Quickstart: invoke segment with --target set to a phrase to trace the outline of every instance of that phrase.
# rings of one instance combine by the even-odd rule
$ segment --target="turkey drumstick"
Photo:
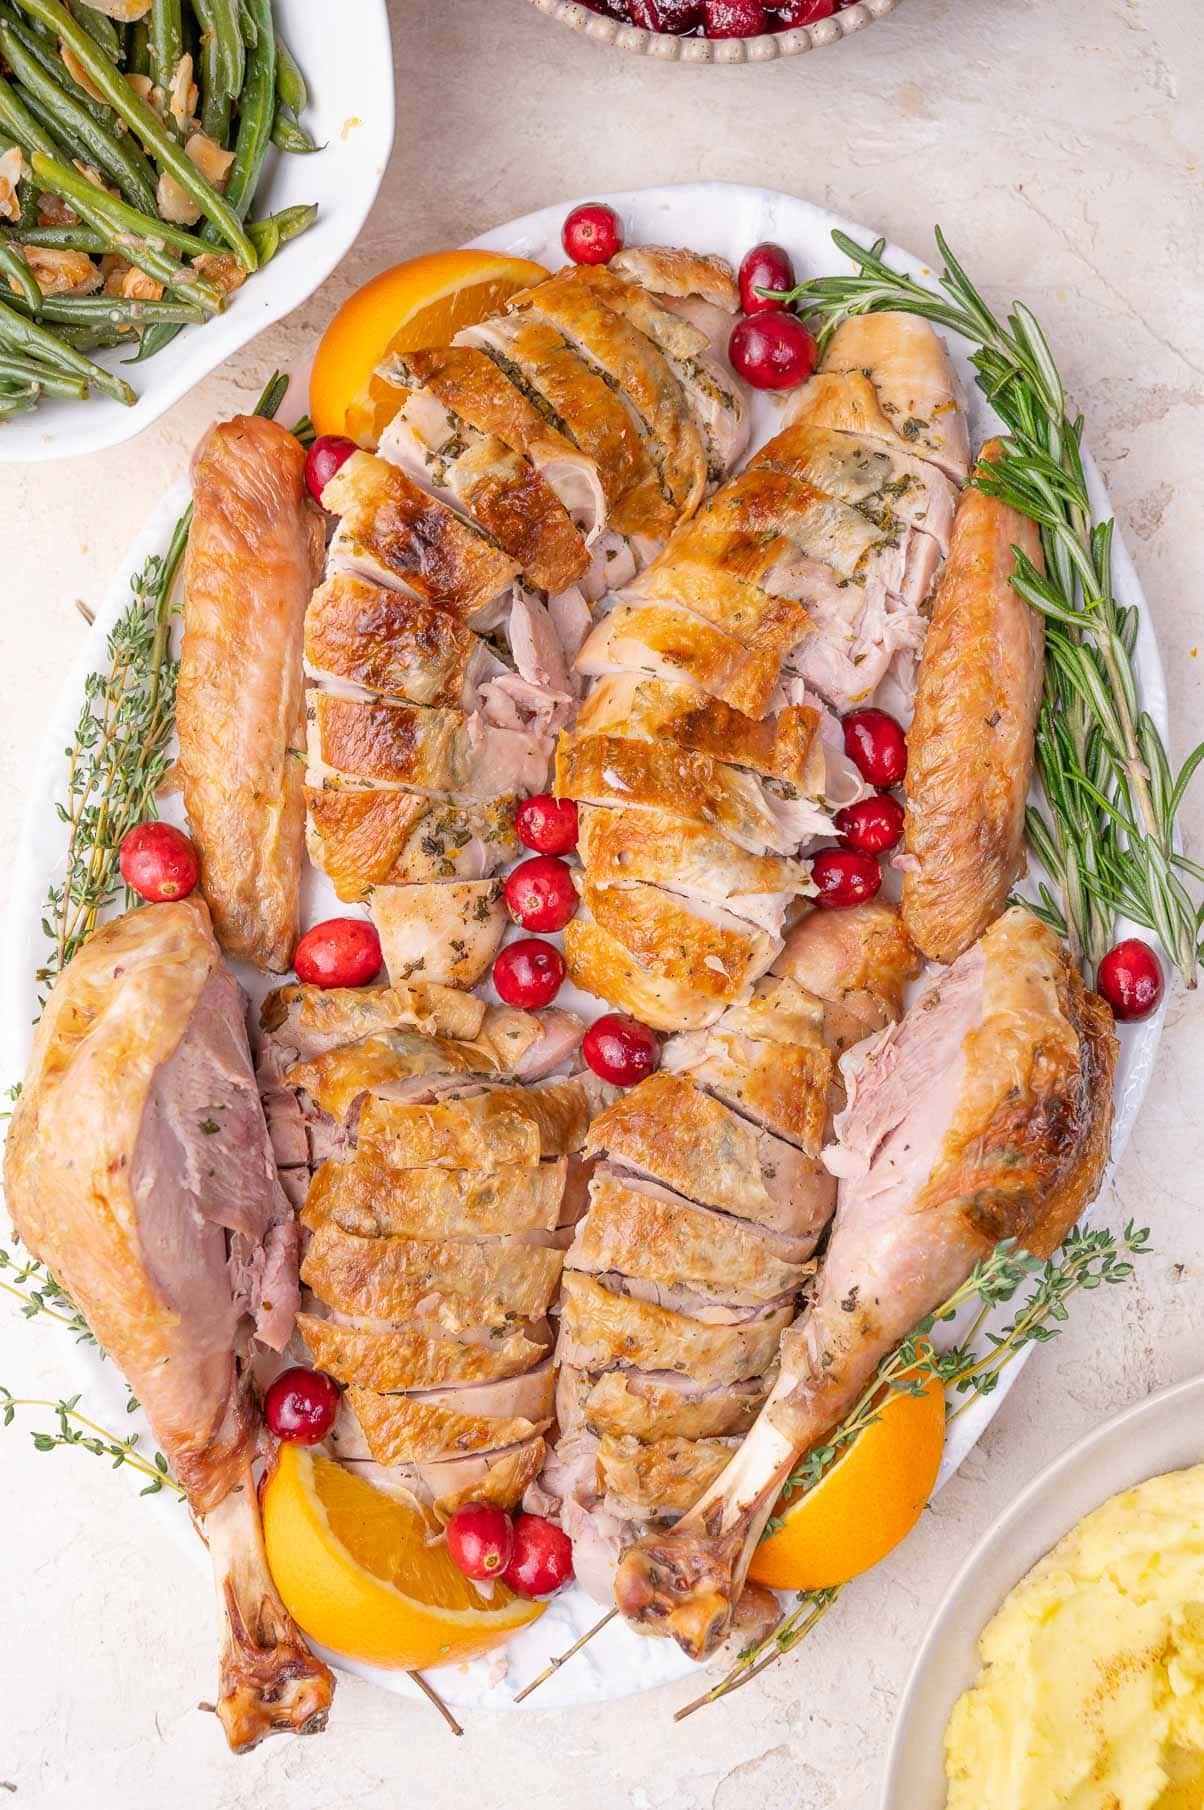
[[[675,1527],[650,1533],[624,1555],[616,1578],[617,1605],[646,1632],[671,1633],[691,1658],[707,1657],[727,1633],[752,1555],[785,1481],[802,1455],[824,1437],[871,1382],[881,1358],[959,1285],[1000,1240],[1013,1237],[1040,1256],[1055,1249],[1098,1188],[1108,1150],[1116,1044],[1107,1007],[1083,983],[1056,937],[1025,909],[1013,908],[924,991],[900,1023],[859,1048],[843,1065],[850,1102],[837,1121],[838,1144],[826,1156],[841,1177],[836,1220],[814,1303],[783,1336],[779,1378],[739,1452]]]
[[[59,977],[47,1003],[7,1142],[4,1182],[13,1222],[22,1240],[71,1297],[140,1400],[210,1548],[222,1622],[218,1713],[232,1748],[243,1751],[274,1730],[315,1731],[324,1726],[334,1682],[295,1628],[268,1573],[252,1469],[261,1428],[248,1368],[251,1333],[277,1351],[291,1335],[297,1301],[297,1232],[276,1175],[250,1059],[239,988],[221,960],[205,905],[196,898],[135,911],[99,929]]]

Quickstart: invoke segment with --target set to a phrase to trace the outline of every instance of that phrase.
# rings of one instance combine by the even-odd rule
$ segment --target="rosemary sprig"
[[[881,1363],[874,1379],[824,1445],[811,1450],[783,1487],[785,1501],[812,1489],[854,1438],[879,1419],[890,1393],[919,1395],[935,1377],[945,1389],[967,1398],[948,1411],[950,1424],[977,1399],[993,1392],[1004,1369],[1029,1345],[1056,1338],[1069,1316],[1068,1302],[1081,1291],[1124,1282],[1133,1274],[1132,1257],[1150,1254],[1149,1231],[1129,1221],[1119,1237],[1104,1228],[1072,1228],[1059,1252],[1047,1261],[1030,1255],[1013,1240],[1002,1241],[934,1312],[926,1316]],[[795,1606],[765,1639],[744,1651],[720,1683],[676,1714],[676,1720],[748,1683],[809,1634],[846,1585],[799,1594]],[[986,1332],[987,1352],[978,1351],[976,1341],[988,1312],[1013,1300],[1028,1281],[1034,1285],[1026,1301],[1000,1333]],[[963,1338],[942,1352],[932,1343],[932,1333],[977,1301],[979,1310]],[[783,1524],[777,1515],[768,1522],[765,1538]]]
[[[1035,756],[1047,810],[1028,812],[1029,839],[1061,895],[1060,903],[1043,883],[1037,913],[1068,937],[1078,960],[1095,965],[1110,946],[1118,911],[1156,933],[1187,986],[1195,986],[1204,908],[1195,902],[1188,882],[1204,882],[1204,868],[1176,850],[1178,812],[1185,790],[1204,755],[1204,743],[1191,752],[1175,776],[1157,726],[1141,707],[1133,661],[1138,612],[1116,601],[1112,571],[1113,520],[1094,521],[1082,456],[1083,418],[1068,416],[1063,385],[1045,335],[1030,310],[1016,302],[1002,323],[975,289],[938,228],[935,235],[944,263],[938,293],[893,270],[883,259],[884,240],[866,249],[838,230],[832,237],[857,274],[813,279],[781,298],[821,321],[821,345],[849,315],[888,309],[914,313],[970,341],[978,386],[1007,429],[1001,459],[976,471],[972,483],[1033,519],[1040,529],[1046,569],[1043,575],[1020,553],[1013,585],[1045,617],[1047,661]]]
[[[0,1384],[0,1424],[6,1427],[12,1424],[19,1408],[42,1408],[51,1410],[56,1418],[55,1431],[36,1430],[32,1435],[34,1448],[44,1454],[60,1447],[74,1447],[111,1460],[113,1469],[128,1466],[149,1480],[139,1495],[153,1495],[167,1489],[183,1500],[186,1492],[171,1475],[166,1458],[157,1450],[150,1457],[137,1451],[140,1435],[135,1433],[120,1439],[78,1410],[80,1395],[56,1401],[39,1398],[20,1398]]]

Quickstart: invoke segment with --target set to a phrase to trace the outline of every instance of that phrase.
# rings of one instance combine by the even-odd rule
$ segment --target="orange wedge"
[[[284,1445],[263,1494],[263,1526],[269,1565],[282,1599],[299,1626],[318,1643],[340,1654],[383,1667],[421,1670],[480,1657],[537,1618],[545,1605],[515,1596],[498,1583],[487,1596],[457,1570],[442,1539],[432,1545],[424,1519],[416,1510],[379,1491],[338,1464],[297,1445]]]
[[[449,344],[457,332],[496,313],[515,292],[546,278],[545,267],[526,259],[478,250],[450,250],[420,256],[385,271],[357,290],[338,311],[320,342],[310,381],[310,413],[318,434],[347,434],[363,446],[376,447],[380,433],[398,407],[398,392],[374,372],[390,353]]]
[[[911,1530],[930,1497],[940,1466],[946,1423],[943,1387],[930,1376],[921,1395],[890,1392],[878,1410],[879,1418],[864,1429],[811,1490],[780,1501],[775,1512],[782,1526],[758,1546],[748,1574],[754,1581],[777,1589],[812,1590],[839,1585],[867,1570],[884,1558]]]

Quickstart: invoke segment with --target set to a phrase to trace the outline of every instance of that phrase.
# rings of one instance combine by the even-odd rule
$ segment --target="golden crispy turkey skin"
[[[938,586],[918,677],[914,717],[908,736],[904,849],[911,859],[903,876],[902,913],[908,934],[926,957],[948,964],[969,947],[1003,909],[1012,884],[1024,872],[1024,813],[1033,767],[1035,731],[1043,684],[1044,636],[1042,619],[1011,586],[1016,546],[1042,571],[1040,535],[1031,520],[975,489],[966,490],[956,516],[948,561]],[[984,461],[998,457],[997,441],[983,449]]]
[[[189,824],[200,855],[201,881],[219,939],[226,952],[275,973],[288,970],[299,929],[300,872],[304,849],[304,715],[302,653],[304,611],[321,573],[324,526],[304,487],[305,452],[295,437],[268,419],[240,417],[216,425],[199,448],[193,471],[193,514],[185,572],[184,628],[177,694],[179,766]]]

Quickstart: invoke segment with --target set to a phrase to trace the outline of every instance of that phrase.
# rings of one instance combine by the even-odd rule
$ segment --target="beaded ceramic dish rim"
[[[653,32],[594,13],[576,0],[530,0],[533,5],[546,16],[582,34],[588,41],[671,62],[699,65],[731,65],[766,62],[834,44],[893,12],[899,0],[864,0],[816,24],[747,38],[727,39],[688,38]]]

